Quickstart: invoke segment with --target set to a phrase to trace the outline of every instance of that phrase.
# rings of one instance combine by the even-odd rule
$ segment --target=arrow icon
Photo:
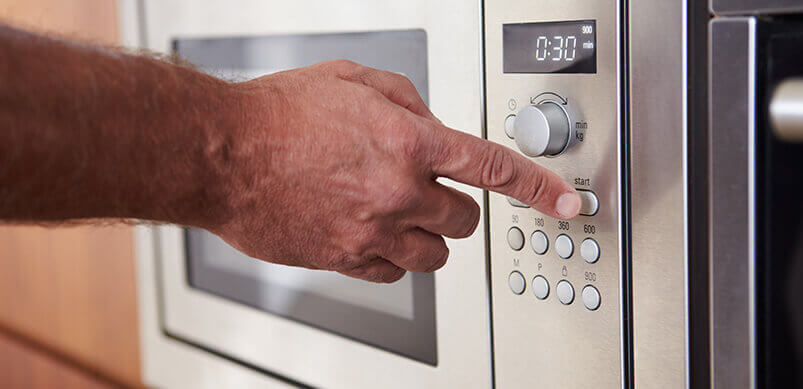
[[[559,95],[553,92],[544,92],[540,94],[532,98],[531,97],[530,103],[534,105],[535,105],[540,96],[550,95],[555,97],[560,101],[562,105],[567,105],[568,103],[568,99],[566,99]]]

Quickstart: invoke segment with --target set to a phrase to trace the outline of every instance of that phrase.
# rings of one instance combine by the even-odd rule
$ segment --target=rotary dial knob
[[[516,115],[513,134],[518,148],[526,155],[531,157],[548,156],[554,156],[563,152],[569,145],[572,136],[569,116],[566,111],[558,102],[546,101],[538,104],[525,107]]]

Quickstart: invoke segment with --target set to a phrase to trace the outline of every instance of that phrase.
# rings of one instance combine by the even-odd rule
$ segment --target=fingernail
[[[572,218],[578,215],[581,205],[579,196],[575,193],[563,193],[558,199],[555,206],[558,213],[561,217],[566,218]]]

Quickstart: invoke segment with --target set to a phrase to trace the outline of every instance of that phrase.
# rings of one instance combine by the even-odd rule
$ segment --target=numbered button
[[[549,243],[547,236],[543,231],[538,230],[533,233],[531,237],[531,246],[533,250],[536,254],[542,255],[546,253],[548,249]]]
[[[508,230],[507,238],[509,245],[512,249],[516,251],[520,251],[524,247],[525,239],[523,232],[517,227],[513,227]]]
[[[563,234],[558,236],[555,243],[555,249],[559,256],[564,259],[568,259],[572,256],[574,248],[573,246],[573,242],[569,236]]]
[[[600,256],[600,249],[598,244],[594,239],[588,238],[582,242],[580,250],[581,254],[583,258],[587,263],[592,264],[597,262]]]
[[[539,275],[533,278],[532,285],[533,293],[538,299],[543,300],[547,298],[549,294],[549,286],[548,282],[545,277]]]
[[[599,292],[594,286],[588,285],[583,288],[582,295],[583,303],[587,309],[593,311],[598,309],[601,303],[601,298]]]
[[[526,281],[524,277],[521,273],[517,271],[513,271],[509,276],[508,282],[510,288],[513,293],[519,295],[523,294],[526,288]]]
[[[562,280],[556,285],[557,294],[558,298],[562,304],[566,305],[570,305],[574,301],[575,293],[572,284],[568,281]]]

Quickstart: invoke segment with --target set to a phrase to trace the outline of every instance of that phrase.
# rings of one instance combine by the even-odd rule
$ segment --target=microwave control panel
[[[524,154],[533,161],[557,173],[576,188],[582,199],[581,215],[573,220],[556,220],[501,194],[489,193],[490,247],[494,357],[496,387],[591,388],[623,388],[622,271],[620,169],[622,130],[620,123],[620,33],[618,1],[597,0],[574,4],[555,0],[539,1],[507,0],[485,3],[485,41],[487,138]]]

